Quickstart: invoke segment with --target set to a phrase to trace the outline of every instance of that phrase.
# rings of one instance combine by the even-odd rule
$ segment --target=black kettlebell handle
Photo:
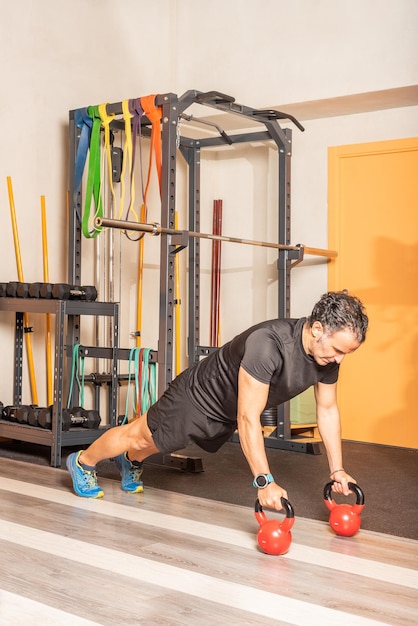
[[[286,514],[286,518],[294,518],[294,511],[293,507],[290,502],[286,498],[282,497],[281,502],[285,510]],[[262,505],[260,503],[258,497],[255,502],[255,513],[262,513],[263,511]]]
[[[363,491],[359,485],[355,483],[349,482],[348,485],[351,491],[355,492],[356,498],[356,505],[364,505],[364,500],[365,500]],[[331,492],[331,488],[335,481],[331,481],[326,484],[324,488],[324,499],[325,499],[331,502],[332,501]]]

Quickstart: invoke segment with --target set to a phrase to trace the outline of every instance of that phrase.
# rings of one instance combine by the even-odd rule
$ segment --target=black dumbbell
[[[28,424],[28,420],[31,410],[35,409],[37,407],[34,405],[22,405],[16,410],[15,415],[17,422],[21,423],[22,424]]]
[[[66,284],[54,284],[52,287],[52,297],[58,299],[64,300],[71,299],[76,299],[90,301],[95,301],[97,297],[97,289],[93,286],[77,286]]]
[[[99,413],[94,410],[86,410],[81,407],[74,407],[70,409],[63,409],[62,414],[62,430],[66,431],[73,427],[81,426],[82,427],[92,429],[96,428],[100,425],[101,419]],[[52,421],[53,405],[38,411],[38,425],[43,428],[50,429],[52,428]]]
[[[40,282],[36,282],[34,283],[30,283],[29,286],[28,293],[28,297],[33,298],[39,298],[40,296],[40,289],[42,284],[45,284]]]
[[[7,297],[7,283],[3,282],[1,283],[0,284],[0,297]]]
[[[19,408],[19,406],[7,405],[2,408],[2,415],[3,419],[14,422],[17,422],[16,413]]]
[[[6,289],[6,295],[9,297],[15,297],[24,298],[28,297],[29,283],[20,282],[12,281],[7,284]]]
[[[19,284],[19,282],[13,281],[11,282],[9,282],[6,287],[6,291],[7,297],[16,297],[17,295],[17,287]]]
[[[52,429],[52,422],[53,404],[48,407],[40,409],[37,414],[37,425],[43,428],[48,429]],[[34,413],[31,417],[31,420],[34,422],[35,416]]]
[[[52,298],[52,284],[50,283],[40,283],[39,290],[39,297],[42,298],[48,299]]]
[[[91,429],[95,429],[100,425],[101,419],[97,410],[87,410],[81,407],[73,407],[70,409],[64,409],[62,412],[62,430],[68,430],[72,427],[81,427]]]
[[[34,407],[32,408],[31,408],[28,414],[28,425],[30,426],[37,427],[39,426],[38,419],[39,412],[43,409],[39,407]]]
[[[20,298],[27,298],[29,294],[29,288],[30,284],[29,283],[19,282],[16,287],[16,296]]]

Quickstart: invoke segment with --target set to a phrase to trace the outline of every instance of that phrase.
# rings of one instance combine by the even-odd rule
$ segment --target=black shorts
[[[147,422],[153,437],[154,442],[161,453],[166,454],[180,450],[191,444],[196,444],[204,450],[210,452],[216,452],[224,443],[230,439],[237,426],[236,421],[222,422],[209,417],[197,409],[192,403],[187,395],[186,388],[188,381],[187,370],[176,377],[156,403],[148,409]]]

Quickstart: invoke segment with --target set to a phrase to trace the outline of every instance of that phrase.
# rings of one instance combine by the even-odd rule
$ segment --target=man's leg
[[[140,478],[142,471],[141,462],[150,455],[160,453],[153,441],[152,436],[147,424],[147,412],[140,417],[125,425],[109,429],[102,436],[97,439],[85,450],[69,455],[67,462],[67,467],[72,476],[74,489],[78,496],[96,498],[104,496],[103,491],[97,483],[96,465],[99,461],[110,458],[114,458],[122,474],[122,486],[126,491],[136,492],[142,490],[142,482]],[[123,454],[128,451],[128,458]],[[136,460],[139,464],[131,463]]]
[[[115,427],[108,430],[91,444],[86,450],[82,451],[80,461],[85,464],[91,466],[95,466],[99,461],[115,457],[126,451],[131,451],[135,460],[142,461],[149,456],[160,452],[155,445],[150,431],[147,424],[147,412],[140,417],[122,426]]]

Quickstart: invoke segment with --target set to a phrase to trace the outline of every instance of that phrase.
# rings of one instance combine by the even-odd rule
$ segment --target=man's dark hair
[[[322,296],[320,300],[315,304],[311,314],[308,318],[308,326],[311,327],[315,321],[319,321],[322,325],[327,333],[333,333],[337,331],[349,329],[352,332],[359,343],[364,342],[368,325],[368,318],[363,305],[357,297],[348,294],[346,290],[335,292],[328,292]]]

